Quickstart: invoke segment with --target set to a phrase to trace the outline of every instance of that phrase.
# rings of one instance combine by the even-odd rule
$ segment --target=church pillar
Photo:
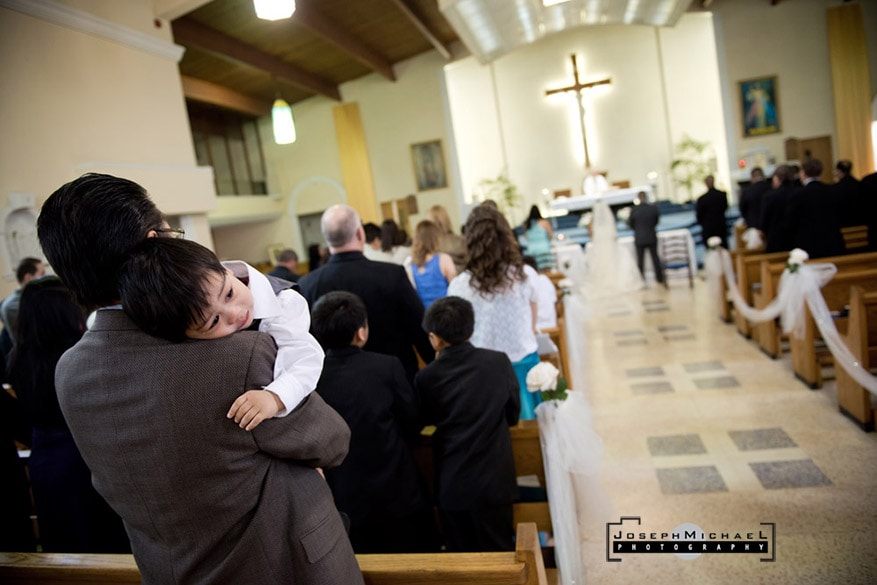
[[[377,201],[360,111],[357,103],[347,103],[333,107],[333,113],[344,185],[347,195],[347,203],[357,211],[364,222],[380,223]]]
[[[873,151],[870,132],[871,118],[871,98],[867,47],[861,7],[856,3],[827,8],[828,37],[834,102],[838,157],[852,161],[854,174],[861,177],[874,172]],[[826,166],[833,166],[830,161],[825,161]]]

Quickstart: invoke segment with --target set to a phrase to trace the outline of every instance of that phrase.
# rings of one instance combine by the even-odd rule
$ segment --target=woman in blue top
[[[527,255],[535,257],[539,270],[547,269],[553,267],[555,263],[553,253],[551,247],[551,240],[553,236],[553,231],[549,222],[543,218],[537,205],[533,205],[523,227],[525,237],[527,242],[526,247]]]
[[[416,290],[426,309],[437,299],[446,296],[448,284],[457,274],[453,260],[449,254],[440,252],[441,238],[442,233],[440,228],[433,222],[425,220],[417,224],[411,250],[410,263],[407,267]]]

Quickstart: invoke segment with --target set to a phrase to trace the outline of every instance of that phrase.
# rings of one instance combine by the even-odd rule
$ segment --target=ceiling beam
[[[409,6],[406,0],[391,0],[414,25],[420,32],[446,60],[451,60],[451,52],[435,35],[430,29],[413,11]]]
[[[273,56],[214,29],[205,26],[188,17],[184,17],[172,23],[174,38],[180,44],[196,47],[228,60],[233,61],[262,70],[277,78],[285,81],[303,89],[341,102],[339,88],[331,82]]]
[[[259,117],[269,114],[271,110],[271,104],[260,99],[236,92],[226,87],[203,80],[187,76],[181,76],[184,95],[187,99],[210,104]]]
[[[354,37],[340,29],[321,13],[310,5],[298,3],[294,17],[295,22],[306,27],[330,43],[334,45],[368,67],[391,81],[397,81],[391,63],[379,55],[373,50]]]

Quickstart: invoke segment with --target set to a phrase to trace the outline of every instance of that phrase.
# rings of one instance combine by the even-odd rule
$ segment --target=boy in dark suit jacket
[[[396,357],[362,350],[368,339],[369,330],[365,305],[359,297],[345,290],[324,294],[315,304],[312,311],[312,322],[315,335],[326,351],[325,364],[315,391],[344,418],[351,430],[350,450],[342,465],[324,472],[334,495],[336,506],[350,517],[350,539],[356,553],[399,553],[438,551],[438,538],[431,507],[406,440],[418,435],[421,428],[417,399],[400,360]]]
[[[445,541],[449,551],[466,552],[514,550],[512,504],[518,496],[509,427],[517,423],[520,411],[519,385],[510,361],[504,353],[474,347],[468,341],[474,329],[474,314],[471,303],[462,298],[450,296],[435,301],[426,312],[423,325],[437,354],[436,360],[420,371],[415,378],[415,385],[421,398],[426,422],[436,425],[433,442],[437,505],[439,509]]]

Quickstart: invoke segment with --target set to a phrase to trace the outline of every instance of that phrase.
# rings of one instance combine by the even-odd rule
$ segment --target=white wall
[[[181,52],[171,43],[168,26],[154,27],[151,0],[129,0],[121,11],[118,2],[80,0],[63,4],[50,2],[28,3],[61,15],[59,22],[10,9],[13,3],[0,2],[0,115],[0,208],[6,207],[10,192],[33,193],[37,207],[59,186],[91,168],[114,168],[136,180],[138,173],[155,179],[156,183],[143,182],[161,209],[172,215],[202,212],[213,203],[211,175],[197,171],[176,59]],[[63,20],[70,8],[91,10],[77,14],[120,36],[119,40],[82,32]],[[8,294],[15,286],[14,279],[0,282],[0,295]],[[1,266],[0,270],[8,275],[15,267]],[[186,176],[186,181],[174,181],[167,177]]]
[[[446,205],[455,225],[460,221],[453,181],[456,175],[450,134],[444,113],[442,68],[446,62],[436,53],[431,52],[396,65],[397,81],[393,82],[375,74],[341,85],[343,102],[355,102],[359,105],[378,203],[399,199],[413,193],[417,196],[419,213],[411,217],[412,229],[432,204]],[[338,103],[320,96],[292,105],[298,136],[292,145],[273,145],[269,118],[261,119],[260,134],[270,139],[263,144],[268,172],[269,192],[281,194],[283,212],[277,220],[214,229],[213,233],[217,254],[222,258],[238,257],[253,262],[266,261],[268,244],[282,243],[295,249],[304,259],[308,242],[303,241],[297,216],[321,212],[332,204],[346,201],[339,191],[343,181],[332,110]],[[449,179],[449,187],[417,193],[410,144],[435,140],[442,140]]]
[[[543,202],[542,190],[571,189],[575,195],[581,192],[585,160],[575,99],[571,93],[545,97],[545,91],[572,84],[571,53],[577,54],[580,79],[585,82],[611,77],[611,84],[588,90],[585,100],[589,155],[593,167],[608,172],[609,181],[629,180],[633,186],[646,184],[649,171],[659,172],[659,196],[667,199],[673,186],[667,179],[674,144],[685,133],[701,140],[709,140],[722,156],[726,150],[719,78],[710,16],[706,14],[686,15],[674,29],[656,31],[653,27],[609,26],[577,28],[542,40],[503,57],[484,67],[471,58],[446,68],[454,130],[461,158],[460,165],[464,193],[469,196],[480,180],[496,176],[506,164],[509,177],[526,199],[512,222],[520,221],[530,204]],[[718,171],[727,177],[727,164]]]

